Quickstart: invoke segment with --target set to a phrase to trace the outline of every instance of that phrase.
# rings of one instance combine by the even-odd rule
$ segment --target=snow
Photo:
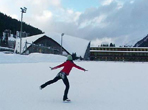
[[[72,36],[65,34],[64,34],[62,38],[62,45],[70,54],[75,53],[76,53],[78,57],[80,57],[78,56],[84,57],[86,50],[89,44],[89,41],[84,39]],[[47,33],[47,37],[48,36],[53,39],[53,40],[57,42],[61,45],[61,34],[52,32],[48,32],[50,33]]]
[[[0,45],[0,51],[1,49],[4,50],[2,49],[7,50],[12,50],[13,52],[13,49],[11,48],[5,47],[1,47]]]
[[[74,53],[78,54],[76,55],[79,56],[84,57],[86,50],[89,44],[89,41],[84,39],[79,38],[64,34],[64,36],[62,38],[62,45],[70,54]],[[26,41],[30,43],[34,42],[38,39],[44,36],[45,35],[50,38],[57,42],[60,46],[61,44],[61,34],[52,32],[51,33],[43,34],[35,35],[30,37],[22,38],[22,47],[21,51],[24,52],[25,50],[25,45]],[[19,37],[16,41],[16,45],[15,52],[17,49],[17,52],[20,52],[20,41]],[[27,44],[27,49],[30,45],[32,44]]]
[[[25,55],[13,54],[9,54],[5,55],[4,53],[0,53],[0,64],[7,63],[33,63],[48,62],[54,62],[65,61],[66,59],[66,57],[62,56],[56,55],[50,54],[33,53],[29,55]],[[58,56],[58,60],[57,57],[57,56]]]
[[[79,61],[75,61],[76,64],[88,70],[87,72],[80,71],[74,68],[73,69],[68,77],[70,84],[69,98],[73,101],[70,103],[63,103],[62,98],[65,87],[61,80],[52,85],[48,86],[42,90],[39,89],[39,86],[45,82],[55,77],[56,74],[62,69],[50,70],[49,66],[53,67],[61,63],[67,59],[61,56],[56,55],[36,54],[31,54],[27,56],[23,55],[10,54],[6,54],[0,53],[0,82],[1,80],[0,87],[1,87],[0,92],[0,110],[148,110],[148,75],[147,73],[148,69],[147,67],[148,63],[144,63],[140,62],[136,63],[130,62],[105,62]]]

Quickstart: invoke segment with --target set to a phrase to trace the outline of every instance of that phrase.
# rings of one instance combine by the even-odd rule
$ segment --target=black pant
[[[69,87],[70,87],[68,79],[65,73],[63,72],[59,72],[61,73],[58,73],[56,77],[52,80],[46,82],[45,84],[41,85],[41,88],[47,87],[46,86],[56,82],[61,79],[62,79],[66,87],[64,93],[63,100],[64,100],[68,99],[68,95]]]

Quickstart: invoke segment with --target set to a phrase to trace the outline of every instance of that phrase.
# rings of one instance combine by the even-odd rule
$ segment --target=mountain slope
[[[21,22],[8,16],[3,14],[3,13],[0,12],[0,36],[2,36],[2,33],[5,31],[3,30],[10,29],[12,33],[13,34],[15,35],[16,33],[16,31],[20,31],[20,26]],[[23,31],[24,31],[30,34],[31,35],[41,34],[43,32],[39,29],[34,27],[23,22]]]
[[[141,40],[137,42],[134,46],[135,47],[148,47],[148,35]]]

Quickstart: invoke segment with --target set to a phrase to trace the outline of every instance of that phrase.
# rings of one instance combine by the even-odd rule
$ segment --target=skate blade
[[[70,103],[72,101],[70,100],[66,100],[62,102],[66,103]]]

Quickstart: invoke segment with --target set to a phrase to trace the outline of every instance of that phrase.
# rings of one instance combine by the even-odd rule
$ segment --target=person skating
[[[66,87],[64,92],[63,101],[70,101],[70,99],[68,99],[68,95],[69,87],[70,87],[69,82],[67,77],[69,74],[72,68],[74,67],[81,70],[86,71],[88,71],[83,68],[79,66],[78,66],[74,63],[71,55],[68,55],[67,60],[67,61],[57,66],[52,68],[53,67],[50,67],[52,71],[53,70],[61,67],[64,67],[57,75],[53,80],[50,80],[40,86],[41,89],[45,88],[46,86],[56,82],[57,81],[61,79],[62,79],[64,84],[65,84]]]

